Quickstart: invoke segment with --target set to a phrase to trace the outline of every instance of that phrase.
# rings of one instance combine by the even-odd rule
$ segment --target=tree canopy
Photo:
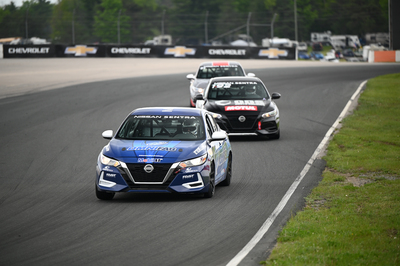
[[[236,35],[249,33],[257,44],[261,44],[261,39],[271,37],[272,31],[275,37],[295,39],[295,25],[297,25],[297,33],[298,41],[310,41],[310,32],[322,32],[329,31],[337,35],[348,34],[362,36],[367,33],[388,32],[388,0],[382,0],[273,0],[235,0],[231,1],[211,0],[59,0],[57,4],[53,4],[46,0],[30,0],[23,2],[23,6],[17,7],[13,2],[0,8],[0,38],[13,37],[38,37],[50,40],[54,43],[91,43],[95,42],[110,43],[142,43],[161,33],[170,34],[176,44],[200,44],[212,40],[218,40],[226,43],[234,39]],[[271,24],[274,18],[273,29]],[[297,12],[295,16],[295,5]]]

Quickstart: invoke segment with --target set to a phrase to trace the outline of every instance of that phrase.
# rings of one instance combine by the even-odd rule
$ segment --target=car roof
[[[133,115],[160,115],[167,116],[165,115],[185,116],[202,116],[204,110],[199,109],[195,108],[183,107],[146,107],[144,108],[139,108],[134,110],[130,113],[131,117]]]
[[[238,81],[247,81],[258,82],[262,82],[259,78],[255,77],[241,76],[227,76],[223,77],[219,77],[213,78],[210,80],[210,84],[212,82],[221,82]]]
[[[204,62],[200,64],[200,68],[202,66],[228,66],[237,65],[241,66],[240,63],[239,63],[235,61],[212,61],[210,62]]]

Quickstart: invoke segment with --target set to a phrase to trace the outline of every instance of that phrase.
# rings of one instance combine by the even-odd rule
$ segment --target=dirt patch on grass
[[[374,180],[362,178],[358,178],[353,176],[348,176],[347,178],[346,176],[346,181],[352,184],[354,185],[352,186],[359,187],[364,186],[366,184],[375,182],[374,181]]]

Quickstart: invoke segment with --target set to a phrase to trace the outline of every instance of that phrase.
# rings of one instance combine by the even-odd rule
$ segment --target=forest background
[[[310,41],[310,32],[321,32],[330,31],[335,35],[351,34],[362,38],[366,33],[388,32],[388,0],[231,0],[227,1],[219,0],[60,0],[55,4],[45,0],[31,0],[23,2],[22,6],[18,7],[12,2],[0,8],[0,38],[15,37],[29,38],[34,37],[43,38],[55,44],[74,44],[115,43],[130,44],[142,44],[147,40],[163,33],[172,35],[174,45],[199,45],[208,43],[216,37],[231,32],[218,40],[225,44],[236,39],[237,34],[244,34],[248,32],[256,44],[260,45],[263,38],[277,37],[295,40],[297,34],[298,41]]]

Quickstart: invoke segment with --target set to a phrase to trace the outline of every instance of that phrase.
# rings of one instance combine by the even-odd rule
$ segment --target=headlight
[[[275,108],[274,110],[267,113],[265,113],[262,115],[262,119],[263,118],[275,117],[277,115],[277,111]]]
[[[192,90],[198,93],[203,94],[204,93],[204,89],[202,88],[198,88],[192,85],[191,86],[191,90]]]
[[[201,165],[205,163],[207,158],[207,153],[199,157],[189,160],[181,162],[179,165],[182,168],[197,166]]]
[[[102,164],[116,167],[120,165],[119,161],[117,161],[113,159],[109,158],[105,156],[101,153],[100,155],[100,159]]]
[[[221,114],[214,113],[210,112],[210,114],[214,117],[212,118],[218,119],[222,119],[223,118]]]

